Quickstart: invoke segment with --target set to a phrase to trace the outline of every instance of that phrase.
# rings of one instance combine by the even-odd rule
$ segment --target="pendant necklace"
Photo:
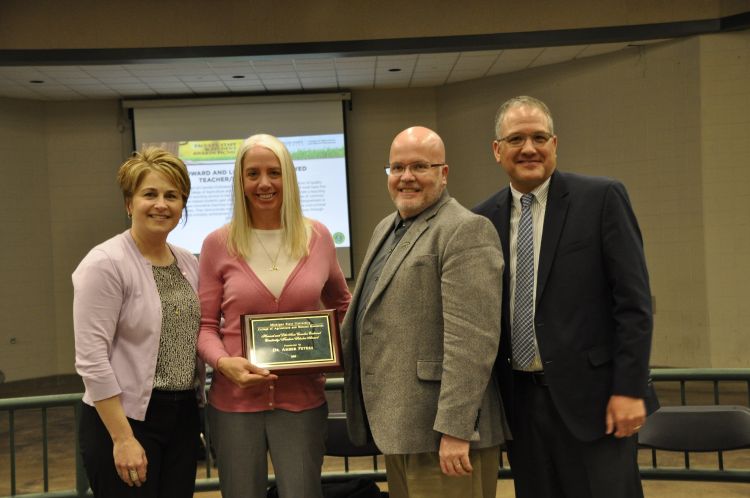
[[[256,237],[265,253],[272,265],[269,271],[278,271],[279,269],[277,265],[278,260],[280,255],[282,245],[280,242],[275,258],[271,258],[270,254],[266,248],[262,240],[258,234],[254,231]]]

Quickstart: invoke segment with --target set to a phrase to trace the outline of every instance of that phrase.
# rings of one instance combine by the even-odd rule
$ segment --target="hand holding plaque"
[[[227,378],[238,387],[245,388],[271,381],[277,380],[278,376],[271,373],[266,369],[257,366],[250,363],[247,358],[226,356],[219,359],[217,363],[217,369]]]
[[[276,314],[252,315],[241,315],[241,320],[243,355],[253,364],[279,374],[290,373],[311,373],[343,370],[341,355],[341,345],[336,310],[321,310],[319,311]]]

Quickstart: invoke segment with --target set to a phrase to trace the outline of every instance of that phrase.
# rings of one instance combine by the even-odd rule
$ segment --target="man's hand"
[[[606,411],[606,434],[614,434],[617,439],[634,435],[645,423],[646,415],[646,410],[644,400],[640,398],[634,398],[626,396],[616,395],[612,395],[608,403]]]
[[[443,433],[440,444],[439,455],[441,471],[446,475],[451,476],[463,476],[470,475],[473,470],[469,457],[469,441],[457,438]]]
[[[277,375],[271,373],[267,370],[252,364],[244,357],[221,357],[217,363],[217,369],[233,383],[242,388],[248,387],[278,379]]]

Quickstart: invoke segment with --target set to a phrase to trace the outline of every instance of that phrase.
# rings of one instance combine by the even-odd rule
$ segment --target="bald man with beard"
[[[442,139],[432,130],[417,125],[398,134],[391,145],[386,185],[397,210],[379,222],[373,233],[342,330],[344,353],[347,419],[351,440],[360,445],[372,440],[385,455],[390,496],[397,498],[431,497],[495,497],[500,445],[508,434],[499,393],[491,374],[500,339],[501,282],[504,265],[498,235],[489,221],[468,211],[448,195],[446,188],[449,170]]]

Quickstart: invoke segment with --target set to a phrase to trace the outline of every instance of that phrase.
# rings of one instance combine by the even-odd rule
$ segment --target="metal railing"
[[[7,461],[9,469],[9,496],[21,496],[25,498],[80,498],[91,495],[78,446],[77,430],[81,393],[60,395],[0,399],[0,438],[5,433],[7,438]],[[71,432],[75,433],[75,473],[75,488],[66,490],[50,490],[49,465],[50,461],[49,440],[49,410],[65,406],[73,411],[73,427]],[[42,492],[18,494],[17,469],[16,414],[23,410],[39,410],[41,429],[41,474]],[[657,386],[666,382],[678,382],[679,404],[688,404],[689,384],[695,382],[711,382],[711,400],[715,405],[721,402],[720,384],[728,381],[745,383],[747,395],[745,405],[750,406],[750,369],[653,369],[652,378]],[[641,474],[644,479],[699,481],[750,482],[750,469],[725,469],[723,453],[717,452],[717,470],[698,469],[693,466],[690,454],[684,453],[683,467],[663,467],[658,464],[657,450],[642,450],[651,452],[651,466],[641,466]],[[214,470],[210,446],[210,434],[204,422],[205,447],[206,451],[203,464],[205,477],[196,479],[196,491],[211,491],[219,489],[219,482]],[[381,481],[385,481],[385,471],[378,468],[377,458],[372,456],[372,471],[350,471],[349,458],[344,457],[344,472],[324,472],[323,481],[336,481],[353,477],[366,477]],[[327,379],[326,390],[340,393],[339,404],[343,407],[343,378]],[[510,469],[504,465],[499,469],[498,478],[511,478]],[[2,426],[2,414],[6,414],[7,430]],[[6,460],[2,454],[4,443],[0,447],[0,461]],[[0,483],[0,493],[4,492]],[[271,475],[269,481],[274,482]]]
[[[10,496],[22,496],[26,498],[71,498],[91,496],[87,479],[78,447],[77,424],[75,424],[75,489],[50,492],[49,487],[49,482],[48,413],[51,408],[62,407],[68,407],[74,411],[74,420],[78,420],[80,403],[83,394],[56,395],[0,399],[0,413],[7,412],[10,477],[9,481],[10,489]],[[42,469],[41,467],[43,493],[17,495],[17,487],[15,425],[16,411],[40,409],[42,432]],[[0,434],[5,431],[0,430]]]

